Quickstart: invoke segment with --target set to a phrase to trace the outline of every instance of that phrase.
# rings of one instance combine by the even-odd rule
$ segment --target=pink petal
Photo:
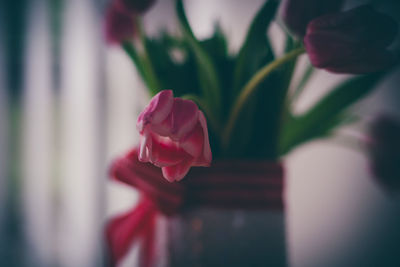
[[[201,126],[203,130],[204,141],[203,142],[203,154],[201,158],[196,160],[196,166],[209,166],[212,160],[212,154],[209,141],[208,131],[206,119],[202,111],[199,111],[199,121]]]
[[[198,107],[194,102],[190,100],[186,100],[179,98],[175,98],[173,107],[171,112],[173,117],[172,118],[173,125],[170,137],[174,140],[177,141],[181,139],[187,135],[195,126],[198,120]]]
[[[193,162],[193,158],[191,158],[181,162],[178,164],[170,166],[163,167],[162,170],[163,175],[167,180],[171,182],[175,181],[179,181],[184,178],[185,175],[187,174],[191,167]]]
[[[144,135],[141,136],[140,144],[139,153],[138,157],[139,161],[144,162],[149,162],[151,158],[152,144],[152,139],[151,134],[145,131]]]
[[[141,134],[147,124],[156,124],[160,123],[167,118],[172,109],[174,101],[173,94],[172,90],[163,90],[153,97],[148,105],[141,113],[138,118],[137,124],[137,128]]]
[[[175,165],[186,159],[190,156],[183,149],[178,146],[178,144],[167,137],[162,137],[155,135],[152,136],[153,142],[153,146],[151,152],[152,163],[157,166],[160,167]]]
[[[157,124],[151,124],[150,130],[153,132],[158,134],[162,136],[170,136],[173,128],[173,117],[172,112],[171,112],[168,117],[161,122]]]
[[[189,154],[195,158],[198,158],[203,152],[204,138],[203,134],[203,130],[200,123],[197,123],[195,127],[180,143],[180,147],[182,148]]]

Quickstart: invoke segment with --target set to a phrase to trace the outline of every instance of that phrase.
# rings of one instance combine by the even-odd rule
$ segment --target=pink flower
[[[179,98],[174,98],[172,90],[164,90],[153,97],[149,104],[138,117],[137,128],[141,135],[139,155],[139,160],[143,162],[150,162],[159,167],[161,167],[164,178],[171,182],[181,180],[188,172],[192,166],[209,166],[212,158],[208,135],[207,124],[204,114],[199,110],[196,104],[192,101]]]
[[[325,1],[317,0],[282,0],[282,7],[280,12],[282,19],[290,30],[294,34],[299,37],[305,36],[307,24],[313,19],[323,15],[339,11],[341,8],[344,0],[323,0]]]
[[[112,44],[119,44],[123,42],[132,38],[135,34],[134,19],[133,15],[126,13],[120,11],[115,5],[111,4],[107,9],[105,19],[104,32],[107,43]]]
[[[393,65],[397,59],[388,48],[396,37],[398,30],[398,26],[395,20],[385,14],[376,11],[370,6],[364,5],[345,12],[334,13],[318,17],[310,22],[307,27],[307,32],[304,38],[304,45],[309,56],[310,60],[315,67],[325,69],[331,72],[338,73],[361,74],[381,71]]]

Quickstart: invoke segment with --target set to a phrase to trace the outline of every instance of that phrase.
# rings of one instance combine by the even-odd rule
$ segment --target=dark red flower
[[[104,27],[106,41],[111,44],[119,44],[126,40],[130,39],[134,36],[135,30],[134,23],[134,16],[130,14],[123,12],[118,8],[114,5],[110,5],[106,11],[105,23]]]
[[[381,116],[372,122],[370,129],[368,145],[371,163],[371,169],[378,182],[388,190],[400,190],[400,121],[388,116]]]
[[[343,0],[283,0],[282,7],[280,14],[283,20],[290,31],[294,34],[301,37],[305,35],[306,31],[307,24],[313,19],[322,15],[330,13],[339,11],[343,3]]]
[[[392,65],[395,60],[393,55],[387,48],[393,41],[397,33],[398,28],[396,22],[390,17],[386,15],[375,11],[369,6],[364,5],[345,12],[331,14],[319,17],[313,20],[308,24],[306,36],[304,38],[304,44],[312,64],[316,67],[337,73],[345,73],[360,74],[380,71]]]
[[[144,13],[154,4],[155,0],[114,0],[115,2],[115,6],[122,12],[138,15],[140,15]]]

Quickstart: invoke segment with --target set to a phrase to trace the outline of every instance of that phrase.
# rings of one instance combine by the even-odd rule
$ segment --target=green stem
[[[139,18],[137,18],[136,23],[136,27],[138,34],[139,39],[143,47],[142,56],[142,65],[143,69],[146,74],[147,81],[149,89],[152,95],[156,94],[162,89],[159,82],[152,63],[147,50],[146,37],[143,30],[142,24]]]
[[[210,56],[204,49],[198,40],[195,36],[191,28],[187,18],[185,12],[182,0],[176,0],[176,10],[181,28],[183,36],[191,49],[195,57],[196,62],[196,66],[201,87],[203,96],[207,99],[210,107],[215,115],[213,116],[221,116],[221,93],[220,82],[215,65]]]
[[[246,103],[255,92],[261,82],[265,80],[267,76],[282,65],[296,58],[301,54],[305,52],[305,48],[301,47],[291,51],[282,57],[277,59],[270,63],[265,66],[256,73],[243,88],[234,105],[231,112],[226,126],[223,133],[223,137],[222,141],[225,149],[229,143],[234,125],[241,111]]]
[[[298,99],[306,85],[309,80],[314,72],[314,68],[309,62],[308,65],[305,70],[301,80],[297,86],[296,90],[294,91],[292,97],[291,95],[291,100],[294,101],[295,101]]]
[[[122,47],[128,56],[130,57],[133,62],[139,73],[145,81],[147,84],[146,77],[142,64],[142,61],[137,52],[135,48],[131,42],[127,41],[122,43]]]
[[[275,133],[274,137],[277,144],[279,144],[280,133],[281,133],[284,122],[291,116],[290,104],[290,100],[287,96],[293,78],[293,74],[295,70],[297,62],[297,57],[296,57],[288,63],[282,77],[283,83],[279,97],[277,100],[278,106],[278,118],[277,124],[275,128]],[[285,51],[289,52],[290,51],[301,47],[301,42],[294,40],[289,34],[287,37],[287,42]],[[278,150],[278,145],[276,147],[275,152],[277,158]]]
[[[152,95],[156,94],[160,88],[149,75],[149,71],[144,60],[144,58],[139,55],[136,49],[132,43],[130,42],[123,42],[122,47],[128,56],[130,57],[138,71],[144,82]]]

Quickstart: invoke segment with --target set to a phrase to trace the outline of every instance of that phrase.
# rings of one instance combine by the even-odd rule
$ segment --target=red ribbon
[[[111,170],[111,177],[116,180],[132,186],[141,192],[142,197],[138,205],[130,211],[111,220],[106,227],[106,234],[111,253],[112,265],[117,265],[126,254],[134,242],[141,240],[142,244],[141,266],[146,267],[152,266],[154,255],[155,218],[161,213],[168,216],[176,214],[183,210],[200,206],[205,207],[229,209],[271,209],[282,210],[284,205],[282,197],[283,185],[283,169],[280,163],[262,161],[258,162],[233,161],[219,162],[208,168],[193,168],[185,179],[178,183],[171,183],[164,179],[160,169],[148,163],[139,162],[137,158],[137,149],[134,149],[125,156],[116,160],[113,164]]]

